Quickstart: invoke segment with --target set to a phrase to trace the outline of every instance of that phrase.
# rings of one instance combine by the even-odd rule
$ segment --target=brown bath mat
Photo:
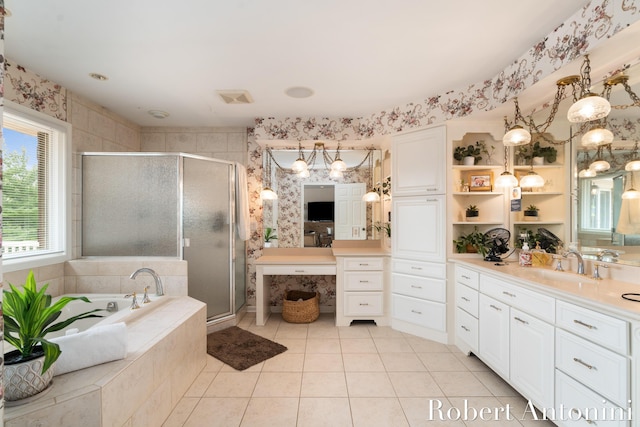
[[[220,360],[234,368],[241,371],[281,353],[287,350],[287,347],[257,335],[235,326],[209,334],[207,337],[207,353]]]

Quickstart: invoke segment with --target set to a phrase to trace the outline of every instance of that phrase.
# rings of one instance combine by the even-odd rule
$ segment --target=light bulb
[[[503,140],[503,144],[506,146],[516,146],[528,144],[531,140],[531,134],[525,129],[518,125],[515,125],[504,135]]]
[[[589,165],[589,169],[590,169],[596,172],[602,172],[610,169],[610,165],[607,161],[603,160],[598,160],[596,161],[595,161]]]
[[[495,186],[503,188],[514,187],[518,186],[518,181],[516,177],[509,172],[508,171],[504,171],[496,180],[495,182]]]
[[[260,192],[260,196],[262,200],[274,200],[278,199],[278,197],[276,193],[269,187],[264,187],[262,191]]]
[[[308,166],[306,162],[303,158],[299,158],[292,164],[291,168],[294,172],[299,173],[308,168]]]
[[[539,175],[532,170],[526,175],[521,178],[520,183],[520,187],[530,188],[537,187],[543,187],[545,183],[544,179]]]
[[[333,179],[339,179],[343,177],[343,175],[342,171],[333,169],[329,172],[329,177]]]
[[[640,171],[640,160],[636,159],[637,160],[628,161],[630,162],[626,163],[625,168],[626,171]]]
[[[567,115],[568,120],[573,123],[579,123],[596,120],[607,116],[611,110],[611,106],[608,100],[592,93],[588,93],[569,108]]]
[[[347,166],[345,162],[339,158],[335,158],[337,159],[333,161],[331,165],[331,169],[334,170],[343,171],[347,169]]]
[[[362,196],[362,201],[369,202],[376,202],[380,201],[380,196],[376,191],[370,190]]]
[[[613,142],[614,136],[612,132],[607,129],[601,128],[594,128],[589,131],[582,136],[581,141],[582,146],[587,147],[597,147],[601,145],[609,144]]]

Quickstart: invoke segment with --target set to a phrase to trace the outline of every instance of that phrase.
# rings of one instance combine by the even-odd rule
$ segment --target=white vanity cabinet
[[[478,341],[479,333],[478,329],[479,301],[479,275],[476,271],[457,265],[455,268],[455,314],[456,344],[462,351],[478,353]]]
[[[421,261],[445,262],[446,243],[445,196],[441,195],[399,197],[393,196],[392,203],[392,249],[394,258],[407,259]]]
[[[446,126],[439,126],[432,128],[398,135],[393,137],[392,150],[392,197],[433,194],[445,194],[445,175]]]
[[[384,256],[368,257],[337,257],[337,266],[336,289],[337,293],[336,326],[349,326],[353,320],[373,320],[378,325],[388,325],[385,292],[385,283],[389,283],[386,276],[388,257]]]

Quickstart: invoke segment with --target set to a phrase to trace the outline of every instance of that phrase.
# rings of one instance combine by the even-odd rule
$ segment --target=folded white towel
[[[82,332],[51,339],[60,346],[61,354],[54,366],[54,376],[104,363],[125,358],[127,354],[127,329],[124,322],[94,327]]]

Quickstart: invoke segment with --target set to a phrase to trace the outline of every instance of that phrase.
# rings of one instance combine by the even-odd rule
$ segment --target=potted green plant
[[[264,247],[267,248],[272,246],[274,240],[277,240],[278,238],[273,229],[269,227],[268,226],[265,230],[264,237]]]
[[[479,218],[479,210],[476,205],[470,205],[466,208],[465,215],[466,221],[477,221]]]
[[[52,296],[45,293],[48,287],[46,283],[38,292],[33,272],[30,270],[22,290],[9,283],[10,289],[3,292],[3,304],[4,340],[16,349],[4,354],[5,360],[4,382],[5,386],[5,398],[9,401],[24,399],[41,392],[49,386],[53,375],[51,367],[61,354],[59,345],[50,341],[45,338],[48,333],[62,330],[77,320],[103,316],[92,314],[103,309],[94,309],[53,324],[60,316],[64,307],[70,302],[76,300],[91,302],[85,297],[63,297],[52,304]]]
[[[557,151],[555,147],[551,146],[542,146],[538,140],[535,143],[519,148],[517,152],[517,156],[521,157],[528,163],[539,164],[543,164],[545,163],[550,164],[555,162],[557,158]]]
[[[486,144],[482,141],[476,141],[475,144],[471,144],[467,146],[459,146],[454,149],[454,159],[461,162],[465,165],[473,165],[477,163],[482,160],[481,152],[486,152]]]
[[[529,205],[524,211],[524,217],[525,221],[533,221],[538,219],[538,216],[539,208],[534,205]]]
[[[473,231],[467,234],[460,235],[458,239],[452,241],[458,253],[478,253],[484,258],[488,252],[488,247],[485,241],[485,234],[478,231],[476,226]]]

